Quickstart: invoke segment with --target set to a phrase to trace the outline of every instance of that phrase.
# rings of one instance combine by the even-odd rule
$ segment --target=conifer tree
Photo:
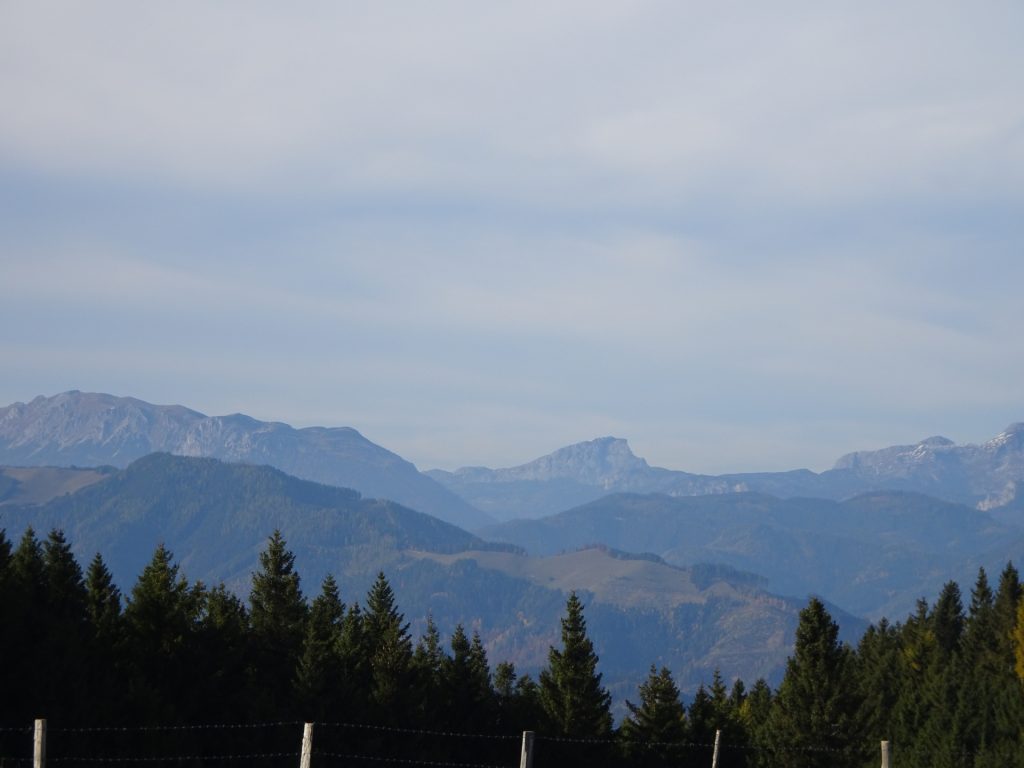
[[[812,768],[822,763],[821,753],[814,750],[830,750],[829,764],[838,767],[860,764],[860,757],[851,750],[860,741],[853,729],[858,706],[853,683],[850,650],[838,641],[838,627],[819,599],[813,597],[800,614],[794,652],[787,662],[786,672],[776,697],[771,719],[772,740],[779,753],[785,755],[786,764],[798,768]]]
[[[442,700],[447,706],[451,725],[462,723],[474,732],[483,732],[489,729],[495,714],[494,701],[490,684],[490,675],[485,653],[478,635],[474,633],[473,642],[466,634],[462,624],[457,624],[450,642],[452,654],[442,660]]]
[[[59,719],[76,715],[75,707],[85,699],[88,689],[86,654],[87,598],[82,572],[62,531],[53,528],[42,546],[45,577],[45,601],[41,609],[43,614],[44,634],[39,653],[50,662],[43,668],[45,673],[37,683],[42,691],[44,709],[50,718]]]
[[[663,666],[658,672],[652,663],[647,679],[639,685],[639,705],[626,700],[626,707],[629,712],[620,729],[625,754],[631,765],[639,767],[682,764],[685,753],[683,744],[687,737],[685,710],[680,700],[679,691],[669,669]]]
[[[198,661],[201,672],[197,677],[199,696],[197,711],[204,720],[213,721],[227,711],[249,713],[253,699],[249,670],[251,666],[250,627],[248,612],[243,602],[222,584],[204,593],[198,629],[198,645],[201,650],[201,657]]]
[[[860,704],[858,728],[866,737],[878,740],[894,740],[892,717],[900,695],[901,667],[902,662],[899,636],[897,631],[884,617],[878,624],[869,626],[858,645],[855,665]]]
[[[408,630],[409,626],[396,606],[393,590],[383,573],[379,573],[367,597],[367,606],[362,622],[362,636],[369,662],[370,684],[370,703],[377,716],[390,723],[400,722],[409,706],[412,657],[412,643]]]
[[[1002,646],[999,640],[993,594],[984,568],[979,568],[978,576],[971,594],[971,602],[961,646],[962,653],[955,668],[957,675],[953,684],[957,691],[956,706],[948,732],[952,739],[952,750],[956,752],[977,753],[991,745],[995,736],[995,717],[994,705],[997,695],[998,670],[1003,666],[999,663],[999,652]]]
[[[255,676],[254,685],[262,694],[257,704],[257,711],[268,717],[282,717],[292,709],[292,686],[305,631],[307,607],[300,588],[300,578],[294,567],[295,555],[288,550],[280,530],[275,530],[268,541],[267,548],[259,555],[259,568],[253,575],[250,596],[250,611],[254,648]]]
[[[740,709],[740,718],[747,736],[748,744],[754,748],[746,754],[746,763],[750,766],[770,765],[770,749],[772,745],[769,736],[769,723],[772,705],[772,692],[764,678],[759,678],[748,693]]]
[[[85,578],[88,631],[87,642],[89,689],[97,693],[91,699],[89,711],[84,714],[83,723],[115,722],[124,719],[123,709],[124,703],[119,693],[126,687],[123,678],[124,627],[121,594],[100,554],[96,553],[89,565]]]
[[[121,593],[103,559],[101,554],[97,552],[90,563],[86,576],[86,608],[88,619],[95,641],[110,646],[117,645],[121,634],[122,605]]]
[[[411,670],[416,692],[416,700],[417,716],[424,727],[439,727],[447,715],[438,704],[444,697],[443,669],[448,658],[443,648],[439,631],[432,616],[428,614],[424,632],[417,643],[412,658]]]
[[[0,528],[0,659],[16,659],[18,633],[12,630],[16,626],[17,614],[11,564],[12,548],[5,529]],[[4,686],[9,689],[8,695],[0,695],[0,722],[15,722],[16,708],[20,703],[11,689],[13,682],[13,672],[9,671],[5,678],[9,682]],[[0,732],[0,745],[4,735]]]
[[[537,684],[528,674],[519,677],[513,663],[504,660],[495,667],[493,686],[497,700],[498,710],[496,720],[498,732],[514,732],[535,729],[543,716],[539,700],[539,692]]]
[[[16,711],[43,712],[45,707],[39,686],[34,683],[35,669],[46,668],[42,653],[46,640],[47,627],[46,611],[39,609],[47,604],[47,582],[42,547],[33,529],[30,525],[25,530],[10,558],[8,569],[8,608],[4,631],[9,641],[8,658],[18,659],[20,663],[8,665],[4,695],[0,698],[11,702]]]
[[[945,584],[933,609],[930,616],[930,624],[941,660],[948,663],[954,652],[958,650],[964,628],[965,620],[959,586],[954,580]]]
[[[314,599],[310,609],[302,650],[298,663],[296,678],[296,692],[303,716],[308,721],[323,720],[332,709],[333,700],[342,677],[341,644],[341,627],[346,609],[340,599],[338,588],[333,576],[327,575],[323,581],[320,594]]]
[[[597,672],[598,657],[587,634],[582,604],[574,591],[567,601],[565,617],[561,621],[562,650],[550,648],[547,668],[540,673],[540,690],[541,702],[553,732],[560,736],[579,738],[608,738],[611,733],[610,695],[601,685],[601,674]]]
[[[714,702],[710,693],[705,685],[701,682],[688,709],[687,718],[687,735],[690,742],[697,745],[708,746],[713,744],[716,718]]]
[[[1011,563],[1007,563],[1000,577],[993,606],[995,627],[1000,663],[1012,665],[1014,661],[1012,636],[1016,621],[1017,608],[1024,594],[1017,569]]]
[[[195,682],[195,637],[202,597],[202,587],[192,588],[180,573],[171,552],[161,543],[133,587],[125,609],[127,660],[129,665],[128,680],[128,702],[134,715],[149,723],[174,722],[187,717],[194,700],[189,687]]]

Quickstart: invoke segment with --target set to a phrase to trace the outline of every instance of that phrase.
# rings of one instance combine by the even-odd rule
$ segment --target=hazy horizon
[[[78,388],[305,426],[350,426],[424,469],[518,465],[568,444],[606,435],[622,437],[651,465],[709,474],[828,467],[843,453],[911,443],[938,433],[961,443],[981,443],[1024,416],[1022,354],[1024,251],[1024,8],[1018,4],[880,3],[738,5],[660,2],[487,5],[453,2],[369,7],[316,1],[298,11],[265,3],[144,5],[119,0],[79,6],[41,2],[0,6],[0,94],[0,259],[6,291],[0,305],[1,404]]]

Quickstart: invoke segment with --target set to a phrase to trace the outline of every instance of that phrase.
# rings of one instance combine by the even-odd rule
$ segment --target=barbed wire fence
[[[880,755],[881,768],[894,768],[889,741],[845,749],[821,747],[769,747],[723,744],[717,731],[714,743],[630,741],[621,738],[585,739],[540,735],[530,731],[514,734],[472,733],[357,723],[284,721],[267,723],[125,726],[49,727],[45,718],[24,726],[0,726],[0,768],[118,765],[193,767],[240,764],[257,768],[304,768],[345,765],[433,766],[439,768],[532,768],[580,763],[581,756],[601,753],[607,762],[623,748],[685,756],[685,764],[727,768],[738,754],[762,753],[784,758],[788,755],[820,756],[823,765],[834,763],[839,757],[854,758],[865,764]],[[665,768],[679,764],[665,758]],[[968,765],[973,756],[962,755]]]

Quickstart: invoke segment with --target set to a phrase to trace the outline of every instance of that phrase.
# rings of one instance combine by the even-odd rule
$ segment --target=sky
[[[827,468],[843,453],[942,436],[979,443],[1024,417],[1024,301],[1024,5],[1018,2],[706,2],[666,1],[454,2],[57,2],[0,3],[0,406],[76,388],[302,425],[351,426],[424,469],[515,465],[575,442],[614,434],[654,465],[708,473]]]

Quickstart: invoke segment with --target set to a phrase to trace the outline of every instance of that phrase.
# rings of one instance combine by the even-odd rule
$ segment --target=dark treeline
[[[748,688],[739,679],[729,684],[717,671],[686,707],[669,669],[655,667],[626,706],[628,714],[616,729],[579,599],[573,594],[567,602],[560,642],[536,680],[505,661],[491,667],[479,635],[459,627],[445,640],[430,621],[422,637],[412,638],[385,576],[380,575],[361,604],[343,602],[335,579],[327,576],[313,600],[304,597],[292,555],[278,532],[270,538],[253,575],[248,605],[223,587],[187,582],[165,547],[159,547],[127,596],[122,596],[99,554],[82,570],[60,530],[41,540],[29,529],[16,545],[0,534],[0,761],[29,755],[28,726],[36,716],[49,719],[51,757],[128,759],[158,755],[265,755],[243,761],[253,765],[293,764],[271,756],[297,752],[302,721],[317,722],[317,765],[354,755],[425,761],[509,765],[518,761],[518,735],[526,729],[537,732],[536,765],[710,766],[715,731],[721,731],[720,767],[737,768],[877,766],[879,740],[889,739],[898,768],[1024,766],[1024,605],[1018,572],[1008,564],[994,590],[981,570],[965,607],[958,584],[947,583],[933,606],[922,600],[905,622],[872,625],[854,648],[838,642],[838,627],[817,598],[801,612],[793,654],[777,691],[760,679]],[[260,725],[230,730],[186,727],[222,723]],[[177,764],[204,764],[200,756]]]

